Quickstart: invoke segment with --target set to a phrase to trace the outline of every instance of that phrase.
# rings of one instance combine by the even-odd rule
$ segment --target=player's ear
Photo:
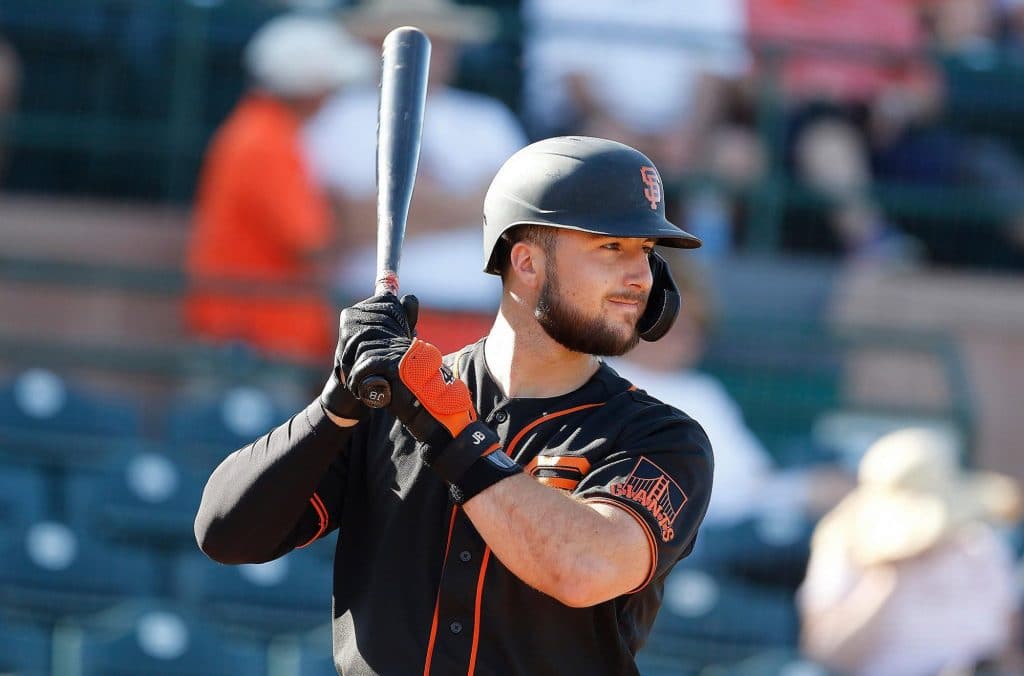
[[[531,288],[540,286],[542,280],[539,273],[544,269],[544,252],[540,246],[524,240],[513,244],[510,251],[510,274]]]

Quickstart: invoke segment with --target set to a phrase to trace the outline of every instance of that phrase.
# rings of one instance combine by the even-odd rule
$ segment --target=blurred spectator
[[[410,211],[411,234],[478,224],[483,196],[491,177],[506,158],[525,144],[525,137],[517,120],[504,104],[491,97],[452,88],[462,44],[486,42],[496,31],[495,17],[486,10],[455,5],[446,0],[370,0],[341,15],[346,28],[378,52],[387,32],[402,25],[414,25],[425,31],[432,41],[427,98],[416,184]],[[306,146],[317,178],[339,200],[344,220],[360,230],[348,242],[355,245],[372,244],[376,230],[375,156],[378,91],[377,87],[349,88],[334,96],[306,128]]]
[[[669,261],[683,300],[681,312],[669,334],[657,343],[641,343],[624,357],[615,361],[612,366],[624,377],[651,394],[700,420],[712,444],[715,456],[715,481],[711,500],[702,530],[702,537],[717,528],[725,528],[767,515],[795,515],[797,519],[814,521],[837,503],[853,485],[852,477],[830,465],[813,466],[787,471],[777,470],[769,453],[744,421],[742,412],[725,388],[715,377],[698,369],[713,322],[714,312],[710,293],[696,268],[685,264],[671,252],[664,252]]]
[[[949,237],[946,231],[928,239],[929,248],[936,259],[950,263],[1018,268],[1024,261],[1024,165],[1018,153],[1024,148],[1018,122],[1024,103],[1018,84],[1023,71],[1019,43],[1011,31],[1005,46],[1000,44],[1000,12],[995,0],[932,0],[922,6],[922,14],[932,33],[933,51],[942,70],[946,103],[944,126],[916,130],[907,140],[879,157],[880,178],[936,187],[973,189],[989,207],[995,207],[1001,215],[985,218],[980,227],[968,221],[961,227],[962,237]],[[1011,1],[1003,9],[1011,27],[1019,12],[1017,0]]]
[[[1000,31],[1003,44],[1011,48],[1013,54],[1019,62],[1022,56],[1021,52],[1024,47],[1024,0],[1002,0],[999,4],[1001,10],[1000,23]]]
[[[832,235],[844,255],[859,259],[905,259],[917,255],[913,242],[897,232],[868,193],[872,178],[872,157],[902,142],[907,131],[934,118],[942,103],[940,82],[921,56],[926,41],[912,3],[889,0],[749,0],[749,33],[756,50],[760,75],[777,78],[786,112],[785,162],[805,184],[821,193],[833,206],[828,220]]]
[[[1018,588],[1011,552],[991,522],[1017,520],[1021,512],[1021,493],[1014,480],[1000,475],[964,472],[959,466],[959,451],[950,435],[923,428],[907,428],[885,435],[868,450],[859,466],[859,487],[822,520],[814,534],[810,566],[798,599],[803,624],[802,643],[808,655],[830,667],[858,676],[923,676],[944,673],[971,673],[980,662],[996,660],[992,673],[1021,673],[1021,662],[1005,663],[1012,655],[1018,611]]]
[[[472,265],[438,266],[444,261],[481,261],[482,246],[480,220],[484,194],[495,172],[507,158],[527,142],[517,118],[496,98],[453,88],[461,46],[486,42],[496,33],[495,16],[487,10],[456,5],[446,0],[370,0],[341,16],[348,30],[378,50],[389,30],[404,25],[415,25],[426,32],[432,43],[426,106],[418,168],[400,274],[403,289],[416,293],[421,301],[419,331],[440,347],[461,346],[470,335],[486,332],[500,296],[500,280],[481,280]],[[375,165],[378,89],[368,87],[347,89],[335,96],[306,128],[306,147],[318,178],[337,198],[344,221],[360,230],[348,243],[338,278],[339,291],[348,298],[361,298],[370,294],[375,273],[376,194]]]
[[[946,54],[957,53],[968,55],[982,67],[992,62],[996,57],[995,53],[998,48],[998,16],[996,0],[930,0],[926,3],[922,3],[922,11],[931,27],[931,32],[938,47]]]
[[[4,176],[6,155],[6,149],[5,136],[7,132],[6,127],[9,119],[16,107],[20,85],[21,70],[18,57],[13,47],[0,36],[0,185],[2,185]]]
[[[713,133],[724,122],[733,87],[747,72],[751,61],[743,42],[745,14],[742,0],[683,4],[675,0],[654,0],[639,7],[623,0],[524,0],[522,10],[526,33],[524,40],[525,114],[533,137],[575,133],[615,139],[633,146],[647,154],[666,176],[707,168],[707,157],[720,137]],[[735,129],[728,141],[738,143]]]
[[[204,162],[195,210],[195,227],[189,244],[187,266],[193,287],[186,301],[186,321],[193,334],[215,341],[243,341],[268,355],[306,360],[322,360],[330,353],[336,334],[332,312],[324,297],[325,281],[317,264],[328,254],[333,235],[329,203],[313,181],[302,152],[300,125],[318,110],[328,95],[339,87],[369,75],[374,59],[332,20],[302,15],[284,15],[271,20],[257,32],[245,49],[244,62],[253,86],[215,135]]]

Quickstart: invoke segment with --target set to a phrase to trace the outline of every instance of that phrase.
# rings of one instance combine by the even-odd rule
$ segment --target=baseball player
[[[679,296],[655,245],[694,249],[700,241],[665,220],[662,181],[648,158],[628,146],[602,139],[561,136],[521,149],[502,166],[487,192],[484,207],[484,270],[502,277],[503,296],[493,328],[482,340],[448,356],[415,335],[416,299],[376,296],[342,311],[334,369],[320,398],[287,422],[226,458],[209,478],[195,523],[198,544],[213,560],[233,564],[268,561],[338,530],[333,589],[334,662],[340,674],[426,674],[637,674],[635,655],[646,639],[660,604],[663,582],[675,562],[689,553],[710,497],[713,462],[710,445],[699,423],[620,378],[600,357],[623,354],[641,339],[656,340],[668,330],[680,306]],[[386,377],[393,393],[387,408],[368,410],[346,386],[372,376]]]

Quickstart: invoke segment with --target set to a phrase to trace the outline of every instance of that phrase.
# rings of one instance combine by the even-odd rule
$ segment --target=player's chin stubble
[[[549,267],[546,271],[546,278],[538,299],[534,315],[541,326],[550,337],[565,348],[581,353],[602,356],[621,356],[634,348],[640,340],[635,325],[629,335],[625,337],[611,327],[600,317],[586,317],[577,309],[564,302],[554,269]]]

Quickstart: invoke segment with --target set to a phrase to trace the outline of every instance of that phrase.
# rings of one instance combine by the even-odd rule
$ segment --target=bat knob
[[[387,380],[380,376],[369,376],[361,381],[358,387],[358,398],[367,406],[374,409],[383,408],[389,405],[391,400],[391,393],[390,386]]]

